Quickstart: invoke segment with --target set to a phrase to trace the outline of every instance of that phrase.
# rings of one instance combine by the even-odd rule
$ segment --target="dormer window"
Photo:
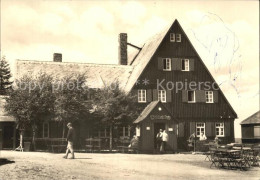
[[[175,34],[174,33],[170,33],[170,42],[175,42]]]
[[[176,42],[181,42],[181,34],[176,34]]]
[[[166,71],[171,71],[171,58],[163,58],[163,70]]]

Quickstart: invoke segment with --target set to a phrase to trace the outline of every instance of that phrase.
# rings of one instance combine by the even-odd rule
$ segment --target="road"
[[[26,152],[0,151],[0,158],[6,158],[15,163],[6,164],[0,166],[0,180],[27,179],[51,179],[60,180],[64,179],[111,180],[161,180],[184,179],[234,179],[260,179],[260,167],[254,167],[246,171],[222,169],[214,168],[216,167],[210,168],[210,162],[204,161],[205,155],[179,154],[151,155],[135,154],[109,154],[87,153],[76,153],[76,159],[62,159],[63,154],[57,154],[41,152]]]

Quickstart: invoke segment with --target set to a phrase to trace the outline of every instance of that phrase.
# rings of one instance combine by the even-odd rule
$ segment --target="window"
[[[207,91],[205,92],[206,98],[206,103],[213,103],[213,91]]]
[[[174,33],[170,33],[170,42],[175,42],[175,34]]]
[[[158,90],[158,100],[162,102],[166,102],[166,91],[164,90]]]
[[[182,59],[182,71],[189,71],[189,59]]]
[[[172,70],[171,69],[171,59],[169,58],[164,58],[163,61],[163,70],[168,71]]]
[[[176,34],[176,42],[181,42],[181,34]]]
[[[221,123],[217,123],[215,124],[216,128],[216,136],[224,137],[224,123],[223,122]]]
[[[130,137],[130,126],[124,126],[119,128],[120,132],[119,130],[119,136],[122,137]]]
[[[195,91],[188,91],[188,102],[195,102]]]
[[[260,126],[254,126],[254,137],[256,137],[260,138]]]
[[[205,123],[196,123],[196,136],[199,137],[200,137],[201,133],[205,134]]]
[[[44,124],[43,122],[43,138],[48,138],[49,136],[49,123],[45,122]]]
[[[145,103],[146,101],[146,90],[142,89],[140,90],[138,90],[138,102],[144,103],[143,102]]]

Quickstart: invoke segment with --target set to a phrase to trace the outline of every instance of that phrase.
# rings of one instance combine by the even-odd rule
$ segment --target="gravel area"
[[[0,180],[27,179],[44,179],[48,180],[53,179],[58,180],[67,179],[110,180],[133,179],[137,180],[141,179],[150,180],[195,179],[254,179],[260,179],[260,167],[255,167],[251,168],[247,171],[220,169],[214,167],[210,168],[210,161],[204,161],[205,155],[179,154],[151,155],[139,154],[109,154],[87,153],[76,153],[76,159],[62,159],[63,154],[58,154],[38,152],[27,152],[5,151],[0,151],[0,158],[4,158],[15,162],[2,165],[0,165]]]

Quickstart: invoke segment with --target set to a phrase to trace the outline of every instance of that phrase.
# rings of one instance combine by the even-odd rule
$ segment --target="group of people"
[[[195,133],[191,134],[191,135],[188,140],[189,143],[193,145],[193,144],[195,140]],[[199,137],[199,141],[203,141],[208,139],[207,138],[206,135],[202,132]],[[219,141],[220,141],[217,136],[216,136],[214,140],[214,141],[217,145]]]
[[[169,138],[168,139],[168,135],[165,129],[164,131],[161,129],[160,129],[156,136],[156,146],[158,151],[162,153],[165,152],[165,148]]]

